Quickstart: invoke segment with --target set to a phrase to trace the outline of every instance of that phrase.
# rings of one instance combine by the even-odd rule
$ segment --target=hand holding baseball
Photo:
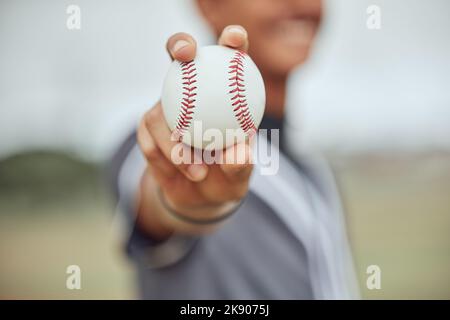
[[[172,150],[180,143],[173,139],[172,132],[168,125],[159,101],[156,106],[147,112],[141,120],[137,135],[139,145],[148,162],[148,166],[141,182],[138,219],[140,226],[157,238],[165,238],[175,231],[196,233],[208,231],[208,227],[190,225],[167,214],[167,205],[174,211],[196,220],[209,220],[219,217],[233,208],[247,193],[250,174],[252,170],[251,157],[251,139],[245,139],[220,151],[226,159],[228,153],[237,155],[237,158],[244,159],[243,163],[210,164],[200,163],[175,163],[172,158]],[[166,46],[171,58],[182,63],[191,61],[196,57],[197,47],[195,40],[189,35],[184,33],[178,33],[169,38]],[[248,47],[247,32],[241,26],[228,26],[222,33],[219,39],[219,45],[230,47],[246,53]],[[190,152],[195,157],[193,149],[185,144],[183,152]]]

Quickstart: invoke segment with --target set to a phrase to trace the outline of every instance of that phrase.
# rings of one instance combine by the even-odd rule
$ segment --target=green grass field
[[[13,157],[0,163],[0,298],[37,298],[88,299],[95,298],[116,299],[136,297],[133,269],[123,253],[120,241],[112,225],[114,214],[114,205],[101,179],[101,171],[98,167],[83,163],[63,155],[47,153],[33,153]],[[411,157],[398,156],[382,157],[361,157],[357,159],[333,158],[332,162],[340,184],[347,210],[348,228],[363,297],[373,299],[403,299],[427,298],[450,299],[450,154],[435,154]],[[65,286],[67,265],[78,264],[82,271],[82,290],[68,290]],[[366,268],[372,264],[380,265],[382,272],[381,290],[365,290]]]

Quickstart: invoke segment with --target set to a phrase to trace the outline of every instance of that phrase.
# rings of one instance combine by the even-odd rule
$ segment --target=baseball
[[[183,62],[175,61],[171,64],[164,82],[161,100],[163,112],[169,127],[179,140],[195,148],[208,149],[221,149],[233,144],[244,140],[246,136],[254,134],[262,119],[265,106],[265,90],[262,77],[257,67],[246,53],[223,46],[207,46],[198,49],[196,58],[189,62]]]

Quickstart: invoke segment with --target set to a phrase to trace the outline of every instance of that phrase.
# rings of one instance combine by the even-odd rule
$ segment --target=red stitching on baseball
[[[246,133],[250,131],[255,132],[257,129],[255,125],[251,114],[250,113],[247,102],[245,92],[246,91],[244,81],[244,68],[243,61],[246,57],[245,53],[237,50],[235,54],[229,63],[229,69],[228,73],[230,74],[229,83],[230,90],[228,94],[232,94],[231,101],[231,106],[232,104],[234,114],[242,130]]]
[[[182,83],[183,87],[181,104],[180,111],[177,119],[176,130],[177,139],[181,139],[184,134],[191,124],[192,116],[194,112],[196,97],[197,86],[195,86],[197,73],[196,72],[196,67],[194,61],[184,62],[180,63],[181,67],[182,75]]]

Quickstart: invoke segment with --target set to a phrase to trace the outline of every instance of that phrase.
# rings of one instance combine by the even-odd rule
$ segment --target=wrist
[[[207,230],[216,227],[233,215],[243,201],[241,200],[228,202],[216,205],[207,205],[199,207],[181,207],[177,206],[167,198],[161,189],[157,188],[157,196],[169,219],[174,223],[184,225],[194,229],[203,228]]]

